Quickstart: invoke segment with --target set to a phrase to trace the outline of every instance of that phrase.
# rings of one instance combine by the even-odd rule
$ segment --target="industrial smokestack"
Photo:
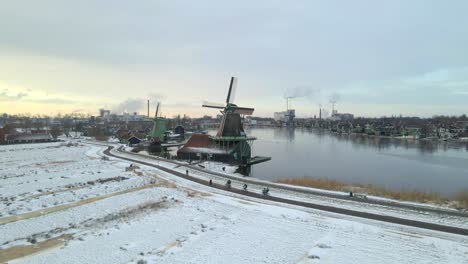
[[[286,101],[286,106],[287,106],[286,110],[289,110],[290,108],[290,99],[293,97],[285,97]]]
[[[332,116],[334,115],[335,109],[335,105],[338,101],[340,97],[340,95],[336,93],[334,93],[330,96],[329,101],[332,105]]]
[[[149,119],[150,115],[149,110],[150,106],[150,102],[151,101],[147,100],[147,115]]]

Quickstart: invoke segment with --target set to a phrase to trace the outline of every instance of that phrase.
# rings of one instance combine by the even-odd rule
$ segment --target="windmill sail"
[[[223,104],[217,103],[212,102],[204,101],[202,105],[202,107],[213,108],[219,109],[223,109],[226,107]]]
[[[254,108],[238,107],[233,107],[232,110],[233,108],[233,113],[244,115],[252,115],[254,111]]]
[[[155,114],[155,118],[157,118],[159,109],[159,104],[158,102]]]
[[[223,115],[220,126],[218,130],[217,137],[238,137],[245,136],[245,134],[242,123],[242,119],[241,115],[252,115],[254,111],[254,108],[240,107],[233,103],[234,99],[235,92],[237,84],[237,78],[232,76],[226,100],[226,104],[224,107],[211,103],[205,103],[201,106],[203,107],[219,109],[223,109],[222,113]]]
[[[235,93],[237,85],[237,78],[235,77],[231,77],[231,80],[227,97],[226,102],[227,104],[232,103],[233,103],[235,95]]]
[[[226,108],[222,106],[211,105],[207,105],[203,104],[202,107],[211,108],[222,109]]]

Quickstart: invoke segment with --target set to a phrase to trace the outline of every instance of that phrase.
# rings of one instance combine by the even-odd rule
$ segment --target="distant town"
[[[279,127],[320,129],[341,134],[352,134],[379,137],[389,137],[406,139],[451,141],[468,142],[468,119],[467,115],[455,116],[435,116],[431,118],[396,116],[375,118],[357,117],[349,113],[341,113],[333,109],[331,115],[323,116],[320,108],[320,114],[311,118],[296,118],[294,109],[288,109],[283,112],[275,112],[273,118],[248,116],[242,119],[245,127]],[[54,117],[37,115],[16,115],[4,114],[0,116],[0,144],[31,143],[56,141],[57,137],[63,134],[68,137],[88,136],[105,139],[110,138],[116,138],[125,141],[131,138],[139,142],[151,131],[154,121],[150,115],[142,115],[136,112],[119,114],[101,108],[99,114],[94,116],[79,114],[59,115]],[[202,133],[209,129],[214,129],[218,127],[222,119],[222,115],[213,116],[207,116],[192,118],[186,115],[181,115],[170,118],[165,118],[167,130],[172,132],[178,127],[180,134],[180,128],[195,133]]]

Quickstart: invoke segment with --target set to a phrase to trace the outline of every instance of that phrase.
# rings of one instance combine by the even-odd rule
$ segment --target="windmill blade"
[[[214,108],[219,109],[223,109],[225,106],[223,104],[212,102],[207,101],[203,101],[202,106],[203,107]]]
[[[226,101],[227,104],[232,103],[234,101],[235,93],[237,85],[237,77],[231,77],[231,80],[229,89]]]
[[[214,105],[207,105],[203,104],[202,107],[211,108],[220,109],[224,109],[225,107]]]
[[[159,109],[159,105],[160,105],[158,101],[156,110],[155,114],[155,118],[157,118]]]
[[[245,115],[252,115],[254,111],[254,108],[238,107],[232,107],[233,111],[233,113]]]

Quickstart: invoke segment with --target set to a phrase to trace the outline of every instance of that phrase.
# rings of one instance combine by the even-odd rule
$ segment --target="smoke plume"
[[[340,97],[341,96],[337,93],[334,93],[330,95],[329,98],[329,102],[333,104],[337,103],[339,101]]]
[[[294,87],[296,88],[292,88],[285,91],[284,96],[286,98],[294,98],[309,97],[309,98],[319,93],[320,91],[319,89],[315,89],[306,87]]]
[[[147,100],[150,100],[150,113],[154,112],[154,110],[156,107],[157,103],[161,101],[164,97],[164,96],[157,94],[149,94],[146,99],[142,98],[129,98],[122,102],[114,106],[111,110],[112,112],[117,114],[137,112],[141,114],[146,114],[147,112]]]
[[[139,112],[139,111],[143,110],[144,106],[144,99],[130,98],[120,103],[113,108],[112,111],[113,112],[118,114],[127,113]]]

